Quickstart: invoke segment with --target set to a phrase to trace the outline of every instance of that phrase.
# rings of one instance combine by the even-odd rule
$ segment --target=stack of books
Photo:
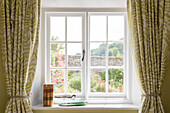
[[[43,84],[43,107],[52,107],[53,105],[53,98],[54,88],[54,84],[45,84],[47,83]]]

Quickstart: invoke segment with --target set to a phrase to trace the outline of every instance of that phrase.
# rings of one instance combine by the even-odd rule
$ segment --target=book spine
[[[53,105],[53,85],[50,85],[50,107],[54,106]]]
[[[43,107],[46,107],[47,105],[47,90],[46,92],[47,88],[46,85],[43,85]]]
[[[48,84],[47,91],[47,105],[49,108],[50,104],[50,88]]]

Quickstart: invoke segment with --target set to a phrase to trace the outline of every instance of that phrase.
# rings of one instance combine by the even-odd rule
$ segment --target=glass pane
[[[55,93],[64,93],[64,87],[65,89],[64,85],[65,75],[65,70],[51,70],[51,83],[54,83],[55,87]]]
[[[68,17],[67,20],[67,40],[70,41],[82,41],[82,17]]]
[[[123,66],[123,56],[124,52],[123,51],[123,43],[108,43],[108,65],[111,66]]]
[[[55,44],[51,44],[51,67],[65,67],[65,44],[63,43],[59,43]]]
[[[81,93],[81,70],[68,70],[68,93]]]
[[[90,44],[91,58],[91,66],[105,66],[106,64],[105,58],[106,54],[106,43],[92,43]]]
[[[123,92],[124,91],[123,84],[123,69],[109,69],[108,72],[109,77],[108,92]]]
[[[90,16],[90,41],[106,41],[106,16]]]
[[[108,16],[108,39],[109,41],[118,40],[123,40],[124,38],[124,23],[125,25],[124,20],[124,16]]]
[[[69,49],[67,50],[68,56],[68,67],[81,67],[81,58],[82,48],[82,44],[80,43],[68,43],[67,48]]]
[[[91,69],[91,92],[105,92],[106,91],[105,80],[105,69]]]
[[[65,17],[51,17],[50,20],[50,37],[51,41],[64,41],[65,39]]]

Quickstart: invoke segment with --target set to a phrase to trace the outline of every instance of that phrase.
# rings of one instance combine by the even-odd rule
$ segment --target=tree
[[[116,57],[118,58],[122,58],[122,56],[121,56],[119,51],[118,50]]]
[[[111,43],[113,44],[109,44],[108,47],[108,56],[117,57],[117,53],[121,59],[122,55],[123,57],[123,43]],[[99,47],[95,49],[92,49],[91,52],[91,56],[105,56],[106,54],[106,44],[103,44],[99,45]]]

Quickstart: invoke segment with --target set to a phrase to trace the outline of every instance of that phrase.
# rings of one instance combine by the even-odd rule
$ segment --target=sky
[[[105,15],[99,16],[100,15],[94,16],[94,15],[90,17],[90,37],[90,41],[106,41],[106,32],[107,20],[106,22],[107,17]],[[108,16],[108,40],[111,41],[115,41],[119,40],[124,37],[124,17],[122,16]],[[67,40],[70,41],[82,41],[82,17],[72,17],[68,16],[67,19]],[[51,17],[50,29],[50,37],[54,36],[60,38],[57,40],[61,41],[65,41],[65,19],[64,15],[63,17],[59,16],[61,17]],[[68,49],[68,55],[74,55],[81,52],[81,43],[75,44],[77,43],[72,43],[74,44],[69,44],[67,45]],[[93,49],[98,48],[101,43],[92,44],[94,45],[89,49]]]

